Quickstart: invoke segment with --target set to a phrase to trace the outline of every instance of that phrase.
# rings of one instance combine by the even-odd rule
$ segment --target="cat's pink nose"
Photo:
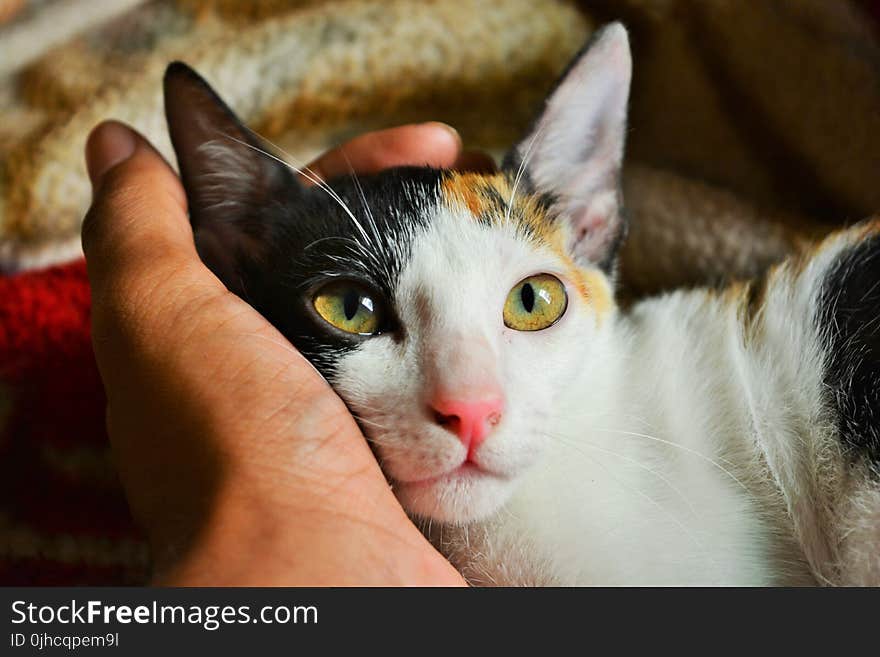
[[[469,458],[500,421],[503,408],[503,401],[500,396],[470,401],[455,399],[437,398],[431,403],[436,422],[458,436],[468,450]]]

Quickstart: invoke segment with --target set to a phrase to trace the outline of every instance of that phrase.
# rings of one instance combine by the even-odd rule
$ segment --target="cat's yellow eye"
[[[564,284],[557,277],[547,274],[538,274],[520,281],[510,292],[504,305],[503,318],[506,326],[519,331],[535,331],[548,328],[561,318],[567,308],[567,295]]]
[[[372,335],[379,332],[382,318],[380,305],[374,295],[368,288],[353,281],[339,281],[328,284],[319,289],[313,300],[313,305],[319,316],[333,326],[348,333],[363,335]]]

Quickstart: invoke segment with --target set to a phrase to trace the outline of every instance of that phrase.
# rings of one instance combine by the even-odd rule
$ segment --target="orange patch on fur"
[[[463,205],[476,217],[496,215],[503,212],[506,204],[510,199],[510,188],[506,177],[502,174],[485,175],[476,173],[466,173],[450,172],[445,175],[441,185],[442,193],[448,205]]]
[[[467,174],[452,173],[444,177],[441,186],[441,191],[446,202],[449,206],[458,205],[464,205],[472,215],[479,216],[483,210],[483,204],[473,180],[476,176]]]
[[[440,185],[445,202],[451,206],[463,206],[476,218],[487,219],[493,222],[502,222],[508,215],[508,203],[514,203],[509,213],[510,219],[519,223],[542,245],[550,249],[564,263],[568,277],[586,303],[594,308],[600,322],[614,306],[611,284],[600,270],[577,267],[568,250],[568,229],[564,223],[551,220],[547,215],[547,209],[536,199],[526,194],[517,194],[516,199],[511,199],[511,185],[507,177],[500,173],[489,175],[470,173],[448,172]]]
[[[519,193],[513,199],[511,183],[505,175],[500,173],[488,175],[473,173],[447,172],[441,184],[441,190],[447,204],[451,206],[464,206],[476,217],[498,223],[508,218],[529,228],[531,232],[543,238],[556,229],[546,215],[546,210],[537,199],[527,194]]]
[[[541,240],[565,265],[569,280],[573,283],[578,293],[588,305],[592,306],[600,321],[608,314],[615,305],[612,285],[605,273],[597,269],[580,267],[573,259],[568,250],[569,231],[565,225],[560,223],[546,226],[541,235]]]
[[[610,283],[604,273],[594,269],[584,269],[572,265],[572,279],[582,297],[595,311],[600,324],[614,307],[613,295]]]

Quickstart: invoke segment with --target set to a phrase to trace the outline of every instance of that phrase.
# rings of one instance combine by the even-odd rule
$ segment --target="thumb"
[[[98,187],[105,173],[116,164],[128,159],[134,152],[138,144],[136,133],[123,124],[115,121],[107,121],[95,127],[87,139],[86,150],[86,163],[89,176],[94,188]]]
[[[101,295],[112,278],[114,286],[135,281],[144,276],[151,277],[160,275],[170,267],[178,268],[186,264],[199,265],[186,212],[186,196],[177,176],[160,154],[140,135],[122,123],[110,121],[98,125],[89,136],[86,146],[86,164],[93,188],[93,203],[83,223],[82,242],[94,295]]]
[[[82,239],[92,296],[92,336],[99,368],[110,398],[126,387],[118,385],[130,376],[134,362],[165,358],[175,343],[167,328],[191,317],[193,299],[208,300],[228,296],[225,287],[201,262],[196,251],[186,209],[186,196],[177,175],[146,139],[119,122],[106,122],[95,128],[86,142],[86,163],[93,186],[93,202],[83,222]]]

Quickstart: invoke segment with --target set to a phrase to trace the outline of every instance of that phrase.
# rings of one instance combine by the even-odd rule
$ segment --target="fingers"
[[[365,174],[377,172],[387,168],[409,165],[448,168],[453,167],[462,150],[461,138],[453,128],[443,123],[434,122],[415,125],[409,125],[372,132],[355,138],[323,155],[310,165],[311,169],[321,177],[325,179],[348,174],[352,171]]]

